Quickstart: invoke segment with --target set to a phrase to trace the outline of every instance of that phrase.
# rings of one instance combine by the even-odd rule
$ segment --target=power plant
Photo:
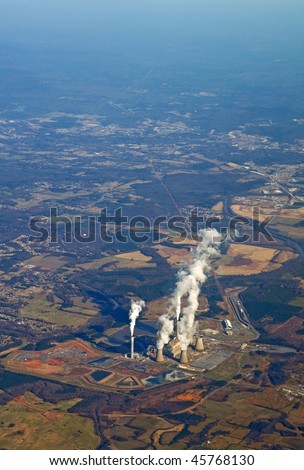
[[[200,240],[197,246],[191,250],[191,259],[184,265],[180,269],[177,275],[177,279],[173,293],[167,311],[159,317],[160,328],[158,334],[157,349],[161,349],[170,342],[170,338],[175,335],[178,340],[182,351],[186,351],[188,347],[192,342],[196,327],[195,315],[199,307],[199,298],[201,290],[201,286],[205,283],[211,270],[211,259],[220,256],[219,247],[221,239],[219,232],[215,229],[205,229],[199,231]],[[200,338],[197,345],[197,351],[204,350],[203,342]],[[189,361],[186,358],[187,354],[182,354],[181,358],[185,363]]]
[[[196,340],[195,350],[198,351],[204,351],[205,348],[204,347],[203,338],[200,336],[198,336]]]
[[[161,349],[157,349],[156,362],[164,362],[163,350]]]
[[[134,331],[136,323],[136,321],[140,313],[145,306],[145,302],[142,300],[132,300],[131,303],[131,307],[129,311],[130,327],[130,332],[131,338],[130,343],[131,347],[131,351],[130,355],[131,359],[134,359]]]
[[[173,337],[169,342],[165,349],[167,351],[168,355],[171,359],[179,361],[181,364],[185,364],[189,363],[188,354],[188,348],[184,348],[182,344],[177,337]],[[204,343],[202,335],[196,335],[196,341],[192,340],[193,348],[196,352],[201,352],[205,351]],[[154,356],[156,362],[160,363],[165,361],[164,352],[164,348],[157,348],[156,353]]]
[[[134,336],[131,336],[131,352],[130,356],[132,360],[134,357]]]
[[[214,229],[205,229],[198,232],[201,238],[197,246],[191,250],[191,258],[179,271],[177,277],[176,285],[166,312],[159,317],[159,323],[160,327],[157,336],[157,347],[155,360],[159,363],[164,362],[163,350],[166,344],[171,348],[171,357],[176,358],[180,353],[180,364],[188,364],[188,357],[187,353],[189,345],[194,343],[195,332],[197,325],[195,318],[196,313],[199,307],[199,298],[202,285],[206,282],[208,275],[211,270],[211,259],[220,256],[219,247],[221,238],[219,232]],[[145,301],[139,300],[131,300],[131,307],[129,312],[131,341],[131,359],[134,359],[134,330],[137,318],[142,310],[145,306]],[[195,351],[200,352],[204,351],[204,345],[202,335],[197,335],[195,346]],[[228,325],[226,328],[228,332]]]
[[[181,351],[180,362],[182,364],[188,364],[188,361],[187,350],[183,350]]]

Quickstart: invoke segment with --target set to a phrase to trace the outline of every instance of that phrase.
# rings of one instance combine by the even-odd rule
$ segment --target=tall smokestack
[[[180,362],[182,364],[187,364],[188,362],[187,350],[183,350],[181,351]]]
[[[164,362],[163,350],[161,349],[157,349],[156,363],[157,362]]]
[[[134,336],[131,336],[131,359],[135,358],[134,357]]]
[[[145,302],[142,300],[138,300],[136,301],[132,300],[131,303],[131,307],[129,313],[130,325],[130,329],[131,337],[135,336],[134,335],[134,332],[136,321],[143,308],[145,307]]]
[[[180,322],[179,319],[177,319],[175,320],[176,326],[175,325],[176,329],[176,337],[178,340],[179,336],[179,332],[180,324],[179,326]]]
[[[204,351],[204,349],[203,338],[199,336],[200,337],[197,337],[195,349],[197,351]]]

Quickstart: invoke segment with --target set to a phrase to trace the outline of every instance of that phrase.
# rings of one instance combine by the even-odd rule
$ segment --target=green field
[[[76,313],[71,313],[65,310],[60,310],[60,304],[55,304],[48,301],[42,296],[37,295],[35,298],[29,299],[28,304],[21,309],[21,313],[22,317],[33,319],[37,319],[56,324],[60,326],[71,326],[69,327],[84,325],[90,319],[90,314],[85,315],[81,315]]]
[[[65,401],[55,405],[43,401],[31,393],[27,393],[22,396],[0,407],[0,447],[7,450],[16,449],[37,450],[41,449],[45,450],[52,449],[56,450],[67,449],[95,449],[98,445],[99,439],[95,432],[93,422],[89,419],[78,416],[75,414],[68,413],[68,409],[75,405],[79,400],[77,399]]]

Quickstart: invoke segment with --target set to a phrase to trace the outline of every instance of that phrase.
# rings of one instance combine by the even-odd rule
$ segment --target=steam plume
[[[178,278],[175,289],[173,293],[168,311],[160,317],[159,321],[160,325],[160,329],[158,333],[158,338],[157,347],[160,349],[169,342],[170,338],[174,331],[174,316],[178,323],[178,335],[182,350],[185,350],[189,344],[195,332],[195,315],[199,305],[199,297],[201,285],[206,282],[207,276],[210,270],[210,258],[219,254],[218,246],[220,242],[220,235],[216,229],[205,229],[198,232],[202,240],[192,252],[191,258],[187,265],[178,272]],[[187,304],[182,310],[181,306],[181,301],[185,296]]]
[[[131,307],[129,312],[130,326],[131,337],[134,336],[134,330],[137,318],[144,307],[145,306],[145,302],[142,300],[138,300],[136,301],[132,300],[131,303]]]

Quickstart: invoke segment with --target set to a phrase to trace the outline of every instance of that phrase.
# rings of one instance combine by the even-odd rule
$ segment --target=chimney
[[[163,350],[161,349],[157,349],[156,363],[157,362],[164,362]]]
[[[198,351],[204,351],[204,349],[203,338],[199,336],[198,335],[196,342],[195,350]]]
[[[180,320],[176,320],[176,338],[179,339],[180,327]]]
[[[134,336],[131,336],[131,359],[135,358],[134,357]]]
[[[187,350],[183,350],[181,351],[180,362],[182,364],[186,364],[188,363]]]

